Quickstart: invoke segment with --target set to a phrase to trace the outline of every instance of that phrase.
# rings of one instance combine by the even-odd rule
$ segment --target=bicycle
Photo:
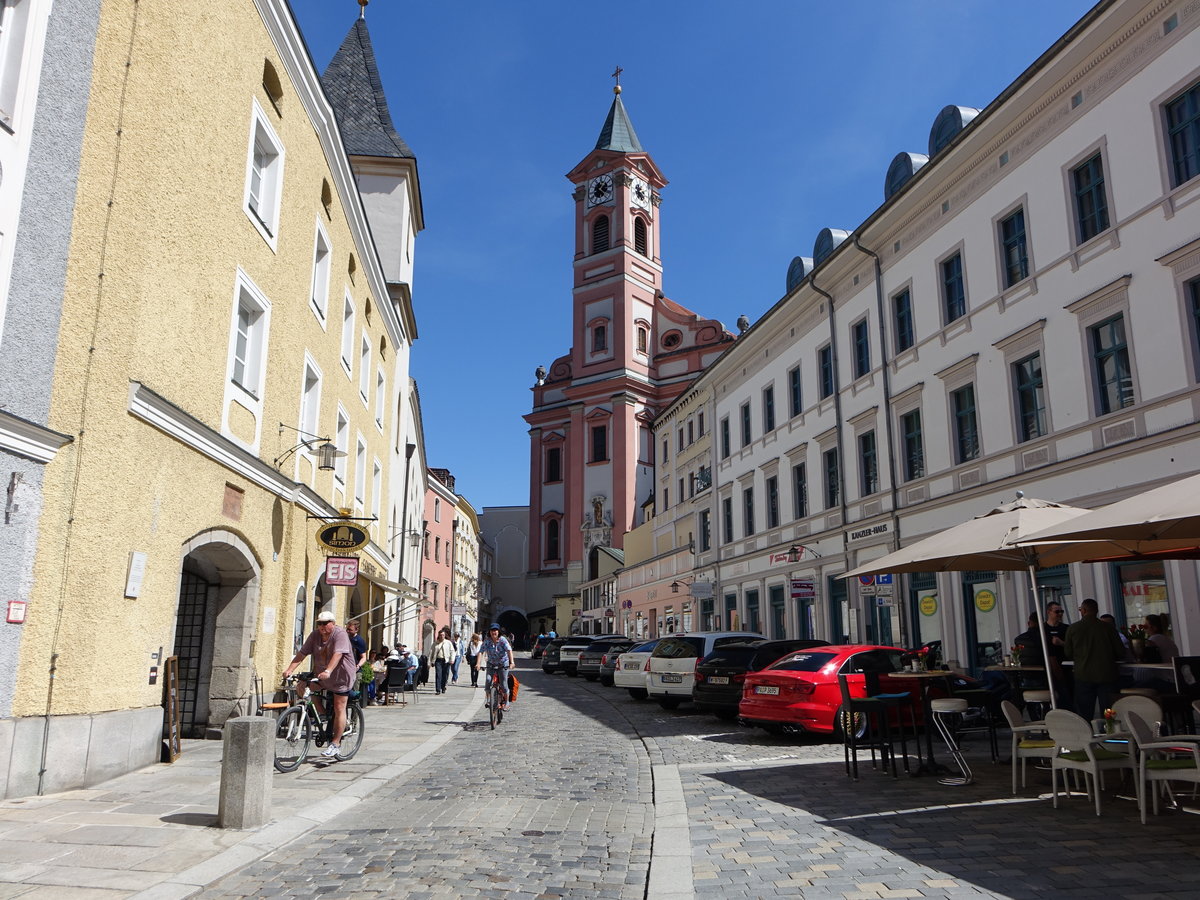
[[[332,696],[327,691],[324,703],[327,711],[324,716],[317,709],[310,684],[311,672],[288,678],[285,683],[289,695],[298,694],[297,681],[304,681],[303,694],[279,716],[276,728],[274,766],[280,772],[290,772],[296,770],[306,758],[310,744],[314,739],[318,748],[331,742],[332,714]],[[360,694],[356,690],[348,699],[346,710],[346,723],[343,731],[338,758],[344,761],[352,758],[360,749],[365,727]]]
[[[485,705],[489,712],[490,727],[494,730],[497,725],[502,722],[504,712],[501,707],[507,703],[508,695],[507,684],[501,685],[498,672],[494,667],[488,666],[485,687]]]

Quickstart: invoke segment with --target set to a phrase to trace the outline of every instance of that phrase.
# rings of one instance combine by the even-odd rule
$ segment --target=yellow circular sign
[[[996,596],[991,590],[984,589],[978,591],[975,595],[975,605],[980,612],[988,613],[994,610],[996,605]]]
[[[370,535],[366,530],[355,525],[345,522],[332,522],[319,527],[315,538],[320,545],[328,550],[339,552],[352,552],[365,546],[370,540]]]
[[[920,598],[919,607],[921,614],[925,616],[931,616],[935,615],[938,609],[938,603],[936,595],[927,595]]]

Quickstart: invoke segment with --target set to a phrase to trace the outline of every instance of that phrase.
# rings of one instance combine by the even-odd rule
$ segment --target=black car
[[[600,639],[593,642],[580,654],[578,665],[578,674],[583,676],[587,681],[594,681],[603,676],[602,668],[606,657],[610,656],[614,657],[635,645],[633,639],[623,638]],[[611,668],[607,684],[611,685]]]
[[[547,646],[554,638],[543,635],[536,638],[532,647],[531,656],[532,659],[538,659],[542,657]]]
[[[696,666],[695,684],[693,688],[693,703],[698,709],[715,714],[719,719],[736,720],[742,693],[742,683],[746,673],[759,671],[792,651],[827,645],[826,641],[807,639],[742,641],[719,646]]]
[[[569,639],[564,637],[559,637],[549,641],[546,645],[542,655],[542,662],[541,667],[543,672],[551,674],[562,670],[560,663],[560,652],[562,645]]]

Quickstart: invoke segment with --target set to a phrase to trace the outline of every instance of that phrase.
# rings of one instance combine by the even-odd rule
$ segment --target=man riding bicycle
[[[508,709],[508,684],[509,670],[514,668],[514,659],[512,646],[506,638],[501,636],[499,624],[493,623],[489,628],[487,637],[481,645],[481,652],[487,660],[487,675],[489,679],[494,675],[498,677],[499,695],[503,700],[500,710]]]
[[[282,672],[285,682],[306,656],[312,655],[314,674],[309,686],[315,691],[328,690],[333,696],[331,743],[321,754],[331,759],[338,758],[342,733],[345,729],[347,701],[357,678],[357,668],[350,639],[346,630],[336,625],[336,615],[328,610],[318,614],[315,627],[291,662]],[[319,697],[313,697],[318,709],[324,715],[324,710]]]

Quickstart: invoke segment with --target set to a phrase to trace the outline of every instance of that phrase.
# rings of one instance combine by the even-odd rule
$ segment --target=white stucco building
[[[898,577],[891,596],[877,597],[836,577],[844,571],[1014,498],[1016,493],[1092,508],[1200,470],[1200,7],[1183,2],[1101,2],[982,111],[949,105],[938,114],[922,152],[900,153],[886,171],[883,204],[853,231],[827,228],[788,270],[786,295],[695,382],[710,395],[712,485],[703,504],[687,498],[691,527],[672,525],[677,548],[712,527],[709,550],[697,543],[693,577],[715,582],[712,606],[697,611],[702,626],[757,628],[772,636],[793,635],[910,645],[942,639],[946,658],[977,670],[1021,631],[1033,601],[1021,580],[990,572]],[[1042,573],[1042,587],[1079,599],[1091,596],[1123,624],[1155,611],[1168,614],[1183,652],[1200,652],[1197,564],[1170,561],[1129,564],[1084,564]],[[675,442],[688,420],[673,406],[656,421],[656,446]],[[669,486],[674,504],[681,472],[671,470]],[[655,521],[676,518],[665,502]]]

